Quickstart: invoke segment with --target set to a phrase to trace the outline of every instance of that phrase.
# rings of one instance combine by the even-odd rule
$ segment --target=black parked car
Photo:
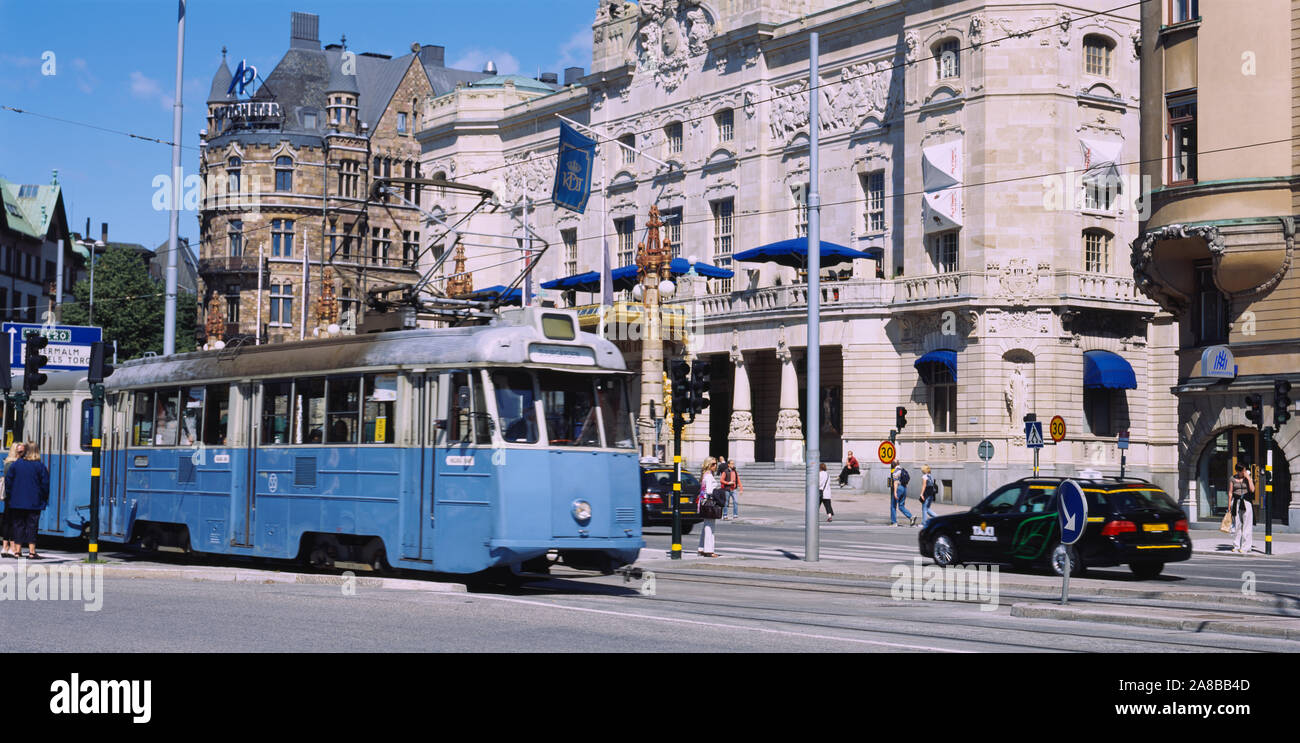
[[[1061,545],[1056,489],[1063,478],[1024,478],[997,489],[968,512],[934,518],[918,535],[920,553],[942,565],[961,563],[1004,563],[1023,566],[1047,565],[1058,575],[1063,574],[1066,550],[1070,550],[1071,574],[1080,575],[1088,568],[1127,564],[1135,575],[1142,579],[1158,576],[1166,563],[1190,559],[1192,548],[1186,515],[1161,488],[1141,479],[1075,479],[1088,500],[1087,529],[1074,545]]]
[[[642,484],[643,526],[660,525],[671,525],[673,521],[672,501],[674,469],[670,466],[658,465],[641,465]],[[689,533],[701,519],[698,514],[696,501],[700,488],[699,480],[683,468],[680,509],[681,513],[682,533]]]

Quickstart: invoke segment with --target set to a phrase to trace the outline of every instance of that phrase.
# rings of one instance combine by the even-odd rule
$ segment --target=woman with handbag
[[[721,509],[714,497],[714,492],[721,490],[721,484],[716,475],[717,464],[715,459],[711,457],[705,461],[700,475],[701,489],[697,502],[699,512],[703,518],[698,551],[699,555],[705,557],[720,557],[714,550],[715,546],[713,532],[716,519],[722,515]]]
[[[49,469],[42,463],[38,445],[30,441],[25,444],[25,458],[13,462],[5,471],[6,512],[12,511],[10,518],[11,540],[19,552],[23,543],[28,545],[27,559],[43,559],[36,551],[36,540],[40,514],[48,505],[50,485]]]
[[[819,505],[825,505],[828,514],[827,523],[833,522],[833,510],[831,501],[830,484],[830,476],[827,470],[825,463],[821,463],[819,473],[819,490],[820,494]]]
[[[1230,479],[1230,511],[1233,515],[1235,534],[1233,552],[1247,554],[1251,552],[1253,547],[1253,509],[1252,505],[1255,489],[1252,479],[1243,464],[1237,462],[1234,475]]]
[[[18,558],[19,546],[11,540],[11,522],[13,509],[9,506],[5,482],[6,478],[0,475],[0,501],[5,501],[5,510],[0,515],[0,536],[3,540],[3,545],[0,549],[0,557],[9,558]],[[8,457],[4,460],[3,469],[5,475],[13,463],[25,457],[25,445],[21,442],[13,442]]]

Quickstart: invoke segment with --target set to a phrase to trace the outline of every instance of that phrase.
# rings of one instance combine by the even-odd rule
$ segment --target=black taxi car
[[[672,496],[674,471],[673,466],[641,464],[643,517],[643,526],[664,525],[671,525],[673,521]],[[698,514],[696,499],[700,489],[699,480],[683,468],[680,509],[683,533],[690,533],[696,523],[702,520]]]
[[[1139,579],[1158,577],[1166,563],[1190,559],[1192,548],[1186,515],[1160,487],[1138,478],[1073,479],[1081,487],[1088,503],[1086,531],[1074,545],[1061,545],[1056,488],[1065,478],[1024,478],[998,488],[968,512],[933,518],[918,536],[920,553],[941,565],[961,563],[1001,563],[1022,566],[1047,566],[1058,575],[1063,574],[1067,548],[1070,552],[1071,575],[1080,575],[1088,568],[1127,565]]]

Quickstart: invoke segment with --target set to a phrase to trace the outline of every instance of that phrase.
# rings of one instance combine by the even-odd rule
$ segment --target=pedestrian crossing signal
[[[896,430],[900,431],[905,427],[907,422],[906,420],[907,410],[905,406],[896,406]]]
[[[1261,427],[1263,422],[1262,403],[1262,395],[1258,394],[1247,395],[1245,399],[1247,406],[1245,417],[1257,427]]]

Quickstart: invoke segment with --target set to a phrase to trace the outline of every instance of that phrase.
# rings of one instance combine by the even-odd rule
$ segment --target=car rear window
[[[643,489],[653,488],[666,491],[672,490],[673,470],[642,472]],[[698,492],[700,482],[692,475],[683,471],[682,478],[682,492],[692,494]]]
[[[1160,490],[1147,488],[1127,490],[1113,491],[1107,494],[1116,511],[1123,512],[1148,510],[1164,514],[1176,515],[1182,513],[1180,509],[1167,494]]]

